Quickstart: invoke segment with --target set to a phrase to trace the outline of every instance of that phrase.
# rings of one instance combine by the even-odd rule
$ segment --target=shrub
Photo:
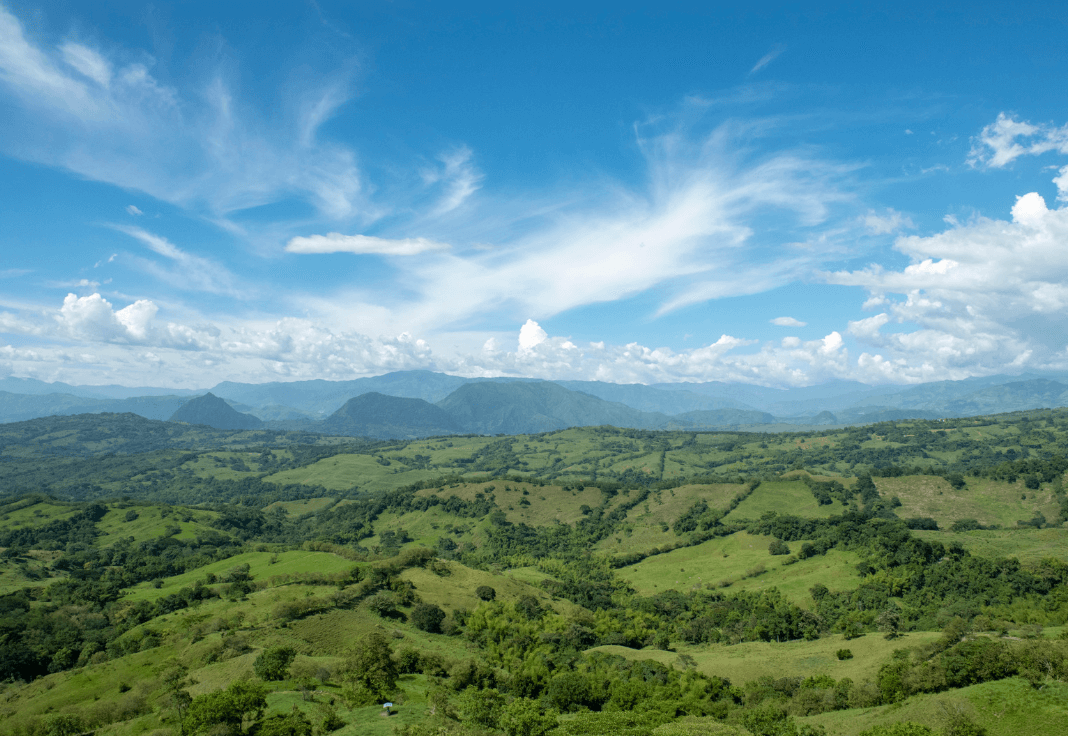
[[[836,655],[838,660],[842,661],[852,659],[854,656],[850,649],[844,648],[837,650]]]
[[[445,612],[437,605],[426,603],[419,603],[414,608],[411,615],[411,621],[418,628],[429,633],[439,633],[441,630],[441,625],[446,616]]]
[[[495,589],[487,585],[481,585],[476,588],[475,593],[478,598],[483,601],[493,601],[496,597],[496,593]]]
[[[780,539],[774,539],[769,545],[768,549],[770,554],[774,556],[785,555],[791,554],[791,551],[786,543]]]
[[[263,680],[268,681],[285,680],[289,674],[289,668],[297,653],[290,647],[272,647],[263,651],[256,659],[253,665],[255,674]]]

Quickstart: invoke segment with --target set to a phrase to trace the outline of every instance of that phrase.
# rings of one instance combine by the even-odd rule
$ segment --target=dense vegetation
[[[42,419],[5,427],[0,442],[0,681],[0,729],[17,734],[138,733],[159,728],[171,733],[634,734],[855,734],[863,730],[852,709],[874,714],[862,727],[878,733],[1011,734],[1017,720],[992,718],[988,712],[1016,682],[1033,693],[1018,717],[1032,719],[1035,733],[1060,733],[1068,726],[1056,707],[1068,694],[1068,508],[1062,479],[1068,468],[1068,410],[945,421],[910,421],[806,434],[652,432],[601,427],[516,437],[451,437],[405,442],[365,442],[263,432],[178,433],[117,415]]]

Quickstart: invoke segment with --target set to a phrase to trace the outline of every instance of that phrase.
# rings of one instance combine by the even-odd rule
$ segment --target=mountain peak
[[[261,420],[253,416],[236,411],[222,399],[209,392],[190,400],[182,406],[171,416],[169,421],[203,425],[218,429],[231,430],[256,429],[262,427]]]

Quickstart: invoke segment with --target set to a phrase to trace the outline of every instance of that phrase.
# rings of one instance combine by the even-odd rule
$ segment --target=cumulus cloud
[[[913,262],[899,271],[875,266],[862,270],[825,275],[830,282],[865,287],[871,296],[866,306],[883,310],[873,317],[849,323],[848,333],[882,352],[861,357],[859,366],[877,372],[895,371],[896,360],[907,360],[931,375],[996,372],[1023,365],[1035,368],[1064,366],[1068,327],[1062,315],[1068,304],[1068,208],[1050,209],[1038,193],[1027,193],[1014,202],[1011,221],[980,218],[966,224],[952,222],[949,230],[929,236],[900,237],[894,246]],[[892,322],[905,326],[897,332],[884,331]]]
[[[771,319],[770,323],[777,326],[786,327],[803,327],[807,325],[807,323],[788,316],[784,316]]]
[[[548,338],[548,334],[538,323],[529,318],[526,323],[520,329],[518,340],[519,351],[522,353],[528,353],[541,344]]]
[[[354,254],[373,254],[393,256],[410,256],[433,251],[449,250],[448,244],[431,241],[425,238],[389,239],[363,235],[343,235],[339,233],[330,233],[326,235],[317,235],[292,238],[284,249],[288,252],[302,254],[349,253]]]

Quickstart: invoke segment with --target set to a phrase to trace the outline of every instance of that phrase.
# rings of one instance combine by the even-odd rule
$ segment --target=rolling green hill
[[[358,443],[290,433],[212,430],[114,415],[42,419],[0,428],[0,622],[0,732],[16,734],[206,734],[225,727],[248,733],[428,734],[623,733],[619,718],[646,719],[631,732],[666,733],[855,734],[863,728],[909,720],[947,734],[966,721],[996,735],[1024,725],[1037,736],[1061,733],[1068,668],[1068,513],[1064,485],[1068,411],[1039,411],[966,420],[886,422],[867,427],[783,434],[573,428],[519,436],[454,436]],[[241,691],[256,701],[243,725],[225,726],[226,709],[208,709]],[[281,656],[280,680],[265,667]]]

